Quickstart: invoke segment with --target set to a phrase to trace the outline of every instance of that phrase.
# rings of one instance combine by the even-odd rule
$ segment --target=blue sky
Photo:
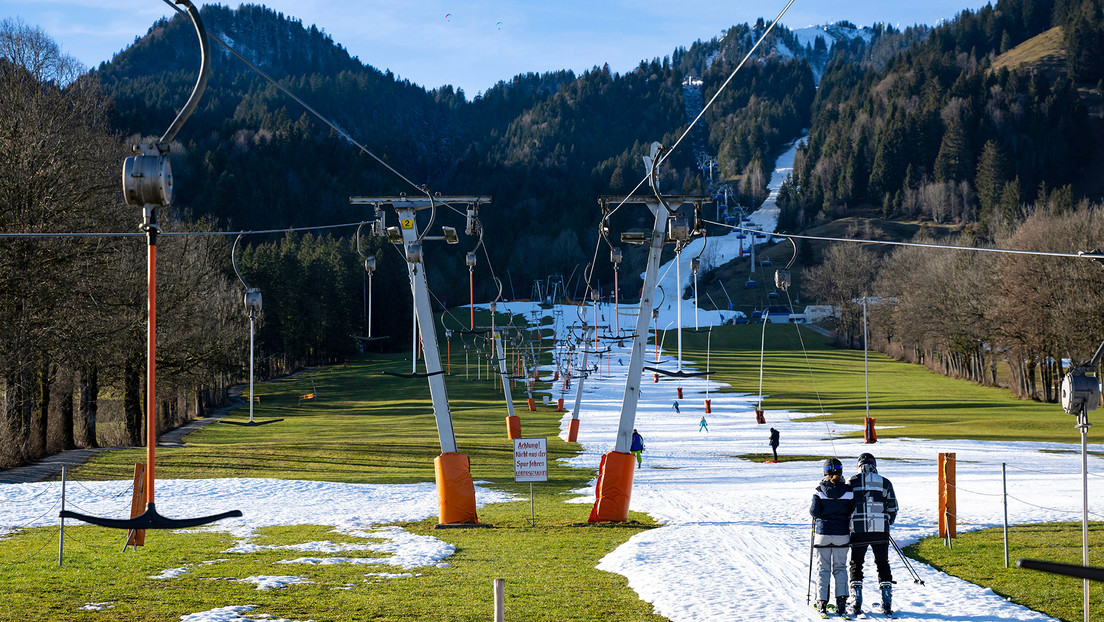
[[[667,56],[677,47],[712,38],[733,24],[773,19],[785,6],[785,0],[612,0],[600,1],[560,0],[553,2],[538,0],[270,0],[262,4],[317,26],[365,63],[431,88],[447,84],[459,86],[470,98],[499,81],[527,71],[543,72],[567,68],[580,72],[605,62],[618,73],[631,69],[642,60]],[[155,20],[173,12],[162,0],[0,0],[0,18],[19,18],[46,31],[69,54],[91,67],[109,59],[144,33]],[[795,0],[782,22],[792,29],[846,19],[862,26],[882,21],[893,25],[932,24],[988,3],[975,0],[930,0],[922,3],[902,2]]]

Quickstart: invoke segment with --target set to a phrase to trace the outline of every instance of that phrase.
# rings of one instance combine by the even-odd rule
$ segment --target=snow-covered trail
[[[639,534],[600,561],[599,568],[627,576],[630,586],[659,613],[676,621],[799,620],[816,618],[807,604],[811,523],[807,510],[821,470],[818,462],[755,463],[735,457],[743,453],[765,453],[769,426],[782,430],[781,455],[838,455],[851,473],[856,455],[869,450],[881,459],[880,471],[894,482],[902,508],[892,534],[902,547],[936,531],[936,461],[939,452],[956,452],[958,461],[960,529],[1001,525],[1001,462],[1012,463],[1016,498],[1054,508],[1045,509],[1012,502],[1009,519],[1014,523],[1078,519],[1080,506],[1079,456],[1073,446],[1053,443],[1004,443],[891,439],[871,445],[838,436],[859,427],[801,421],[794,413],[767,410],[767,426],[754,423],[754,395],[711,392],[712,414],[704,415],[704,380],[682,380],[684,395],[678,415],[673,408],[678,380],[662,378],[659,383],[645,382],[636,424],[646,443],[644,466],[636,472],[631,508],[650,515],[665,526]],[[891,552],[897,608],[916,620],[1047,620],[1051,618],[1011,603],[989,591],[911,561],[926,585],[915,585],[900,558]],[[613,448],[624,376],[612,372],[607,379],[589,380],[584,393],[579,440],[585,453],[568,461],[575,466],[596,468],[601,454]],[[581,490],[578,503],[592,503],[593,487]],[[707,417],[709,432],[698,431],[701,416]],[[868,580],[867,597],[869,604],[877,585]],[[1094,457],[1089,469],[1099,472],[1104,465]],[[1104,504],[1094,500],[1091,511],[1104,513]],[[873,562],[867,559],[868,576],[873,576]],[[1039,477],[1039,472],[1063,475],[1059,477]]]

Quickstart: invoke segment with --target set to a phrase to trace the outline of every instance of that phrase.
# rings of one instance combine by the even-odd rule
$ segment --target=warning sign
[[[548,480],[547,438],[522,438],[514,440],[515,482],[543,482]]]

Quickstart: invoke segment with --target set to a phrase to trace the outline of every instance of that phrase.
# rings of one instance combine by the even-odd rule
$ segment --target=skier
[[[874,456],[868,453],[862,453],[857,460],[858,473],[850,478],[849,483],[854,491],[854,511],[851,517],[851,555],[850,559],[851,613],[856,615],[861,612],[862,600],[863,567],[868,546],[872,549],[877,571],[882,602],[882,613],[892,617],[892,590],[893,580],[888,558],[890,534],[889,529],[897,516],[898,507],[892,483],[878,473]]]
[[[835,610],[843,616],[847,601],[847,546],[849,542],[849,523],[854,507],[854,495],[851,486],[843,480],[842,463],[834,457],[823,461],[823,478],[813,494],[810,513],[814,520],[814,548],[818,550],[818,571],[816,608],[821,617],[828,618],[827,605],[832,579],[835,584]]]
[[[707,421],[705,417],[703,416],[700,421],[699,432],[700,432],[704,429],[705,432],[708,432]]]
[[[680,409],[677,400],[673,402],[673,408],[676,413],[680,413]]]
[[[770,430],[769,444],[771,448],[773,455],[773,461],[778,462],[777,448],[779,444],[779,431],[772,427]]]
[[[632,434],[631,441],[630,452],[636,456],[637,464],[638,467],[642,465],[642,453],[644,450],[644,444],[642,438],[638,433],[636,429],[634,429]]]

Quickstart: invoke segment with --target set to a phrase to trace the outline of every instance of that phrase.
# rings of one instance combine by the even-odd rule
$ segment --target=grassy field
[[[1008,391],[947,378],[919,366],[898,362],[872,351],[869,355],[870,415],[875,418],[879,437],[965,438],[986,440],[1079,442],[1079,433],[1073,426],[1075,418],[1064,413],[1059,405],[1013,399]],[[765,337],[766,351],[763,360],[764,407],[813,413],[810,422],[825,419],[862,426],[866,410],[863,351],[841,350],[828,346],[824,337],[812,331],[789,324],[767,324]],[[715,377],[732,385],[721,392],[758,393],[760,369],[760,347],[763,325],[746,324],[714,330],[710,338],[707,333],[683,332],[683,356],[705,364],[708,338],[710,367],[719,372]]]
[[[283,573],[272,569],[277,553],[222,554],[232,543],[228,535],[190,531],[152,533],[142,551],[122,553],[122,534],[91,526],[67,527],[66,565],[56,566],[56,528],[25,529],[0,540],[0,593],[5,594],[0,620],[178,620],[181,614],[246,603],[257,605],[255,612],[303,620],[483,620],[491,614],[491,579],[505,576],[509,619],[546,620],[659,620],[619,576],[595,570],[598,560],[639,531],[655,526],[647,516],[633,514],[629,525],[587,526],[587,505],[564,503],[564,492],[585,485],[594,472],[560,467],[554,461],[577,450],[556,438],[560,414],[545,405],[524,416],[523,434],[549,438],[550,481],[535,486],[537,526],[529,525],[528,485],[513,483],[512,446],[505,434],[505,406],[490,382],[464,382],[462,348],[453,348],[453,376],[447,380],[459,450],[471,456],[473,477],[526,499],[481,508],[480,519],[496,529],[434,530],[435,518],[402,525],[414,533],[432,535],[457,546],[447,568],[418,568],[414,577],[389,580],[366,579],[364,566],[300,566],[286,573],[306,577],[312,583],[266,592],[224,578]],[[187,447],[158,450],[158,478],[261,477],[372,483],[431,482],[439,446],[424,380],[405,380],[382,375],[383,370],[408,371],[410,363],[401,356],[375,356],[258,386],[255,419],[284,418],[282,423],[250,428],[215,423],[187,437]],[[1075,441],[1071,420],[1057,407],[1013,400],[1007,393],[943,378],[920,368],[871,355],[872,414],[878,418],[880,435]],[[813,377],[791,324],[767,326],[764,384],[768,407],[832,413],[835,420],[862,423],[862,353],[830,349],[816,334],[804,331]],[[760,326],[735,326],[714,330],[709,362],[733,391],[754,392],[758,387]],[[128,479],[143,449],[107,452],[69,475],[73,479]],[[263,529],[264,543],[287,543],[342,538],[316,525]],[[684,334],[685,357],[705,362],[705,334]],[[167,568],[189,567],[190,573],[173,580],[149,578]],[[88,603],[113,603],[108,612],[80,609]],[[515,390],[514,399],[524,409],[523,393]],[[246,420],[244,408],[231,417]],[[313,392],[314,400],[298,399]]]
[[[1009,537],[1009,568],[1005,568],[1002,529],[989,529],[958,534],[951,549],[947,549],[940,538],[928,538],[904,549],[908,555],[945,572],[986,587],[1016,602],[1062,620],[1083,621],[1082,580],[1039,572],[1016,569],[1015,564],[1017,558],[1037,559],[1072,564],[1081,564],[1081,523],[1050,523],[1012,526]],[[1104,584],[1092,583],[1090,589],[1090,620],[1104,620]],[[1103,561],[1092,553],[1104,545],[1104,523],[1090,523],[1090,564],[1100,566]]]

